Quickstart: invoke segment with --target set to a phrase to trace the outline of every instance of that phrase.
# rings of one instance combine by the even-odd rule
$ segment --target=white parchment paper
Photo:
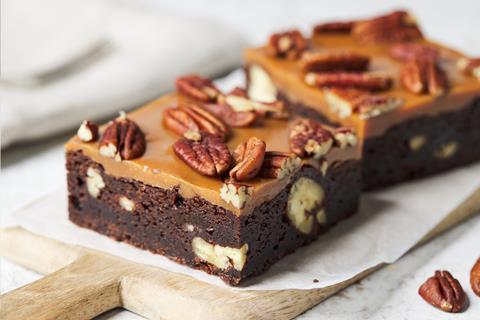
[[[301,289],[320,288],[344,281],[369,268],[382,263],[392,263],[403,255],[465,199],[480,187],[480,163],[462,168],[443,174],[394,187],[383,191],[365,194],[362,199],[361,209],[356,215],[340,223],[329,232],[310,245],[301,249],[279,261],[263,275],[248,280],[241,289],[256,290]],[[65,191],[58,191],[31,204],[8,217],[5,225],[10,226],[19,225],[35,233],[66,242],[104,251],[136,262],[156,266],[171,271],[186,274],[203,281],[220,286],[227,286],[217,278],[175,263],[162,256],[153,254],[113,240],[86,229],[79,228],[67,219],[67,196]]]

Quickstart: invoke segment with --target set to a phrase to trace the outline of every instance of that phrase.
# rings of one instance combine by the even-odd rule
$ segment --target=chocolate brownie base
[[[287,254],[312,241],[339,221],[351,215],[357,210],[361,185],[360,166],[359,161],[350,161],[333,163],[324,176],[316,169],[306,166],[292,179],[290,184],[273,199],[255,208],[251,214],[239,217],[224,208],[214,205],[199,197],[185,198],[180,195],[177,188],[167,189],[147,185],[139,181],[111,176],[104,171],[101,165],[84,156],[81,151],[66,153],[68,177],[69,203],[69,219],[80,226],[91,229],[120,241],[126,242],[143,249],[166,256],[175,261],[219,276],[226,282],[235,286],[244,278],[259,274]],[[302,234],[292,224],[286,214],[286,208],[290,187],[300,177],[308,177],[321,185],[325,193],[324,206],[328,222],[321,226],[317,223],[309,235]],[[248,243],[247,261],[240,271],[232,267],[221,269],[198,258],[192,250],[192,241],[194,237],[200,237],[209,243],[234,248],[239,248]],[[86,176],[89,166],[99,171],[105,185],[97,197],[92,197],[87,190]],[[129,211],[119,206],[119,199],[123,195],[135,203],[134,210]]]
[[[362,159],[363,190],[371,190],[409,180],[425,177],[480,160],[480,96],[470,103],[455,111],[442,113],[435,116],[424,116],[415,118],[394,126],[387,130],[383,135],[366,139],[363,146]],[[302,104],[289,102],[284,95],[279,94],[279,99],[285,101],[290,111],[299,115],[329,123],[334,125],[338,125],[329,121],[320,113]]]

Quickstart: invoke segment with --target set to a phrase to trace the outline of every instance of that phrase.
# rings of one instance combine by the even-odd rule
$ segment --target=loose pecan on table
[[[364,55],[350,52],[315,52],[307,51],[302,55],[300,63],[302,67],[305,71],[313,72],[334,71],[365,71],[368,67],[370,61],[369,57]]]
[[[439,53],[438,49],[432,46],[424,44],[416,43],[399,43],[393,45],[390,49],[390,55],[394,58],[401,61],[424,60],[436,61],[439,57]]]
[[[285,177],[289,176],[295,172],[300,168],[301,164],[301,159],[294,154],[288,152],[266,151],[264,159],[263,164],[258,174],[258,176],[266,178],[281,179]]]
[[[308,42],[298,30],[291,30],[286,32],[276,33],[272,34],[269,39],[269,42],[266,49],[268,54],[280,58],[291,59],[291,60],[299,58],[302,52],[308,48]]]
[[[103,156],[113,158],[118,161],[124,160],[124,159],[128,160],[140,157],[144,154],[146,147],[146,143],[144,134],[137,124],[124,116],[122,116],[110,122],[110,123],[103,134],[99,144],[99,153]]]
[[[262,166],[264,160],[266,147],[265,142],[255,137],[251,137],[248,141],[238,145],[233,154],[236,163],[235,167],[230,170],[230,177],[238,181],[246,181],[251,179],[255,177],[260,170]]]
[[[418,94],[429,93],[430,95],[437,96],[444,94],[448,89],[448,84],[447,75],[435,61],[427,60],[413,60],[405,63],[402,67],[400,73],[400,80],[404,87],[410,92]]]
[[[471,287],[473,291],[476,295],[480,297],[480,258],[479,258],[474,265],[471,270],[470,275],[470,281]]]
[[[218,136],[202,133],[201,139],[198,141],[191,140],[186,138],[181,138],[174,143],[173,147],[175,154],[193,169],[203,175],[210,176],[218,176],[225,172],[229,169],[232,162],[232,157],[228,148]]]
[[[355,22],[352,28],[352,36],[359,42],[367,44],[403,42],[409,42],[423,38],[423,36],[413,17],[404,11],[395,11],[389,14],[371,19]]]
[[[332,146],[333,142],[333,137],[330,131],[323,128],[321,124],[315,121],[307,119],[301,119],[294,122],[289,133],[289,145],[292,152],[301,157],[306,157],[313,156],[316,160],[328,153]]]
[[[201,77],[197,75],[189,75],[177,78],[176,82],[175,82],[178,92],[190,98],[203,102],[214,102],[218,97],[221,93],[216,87],[211,80]]]
[[[440,271],[436,270],[434,275],[421,285],[418,291],[419,295],[427,302],[433,306],[447,312],[457,313],[463,311],[466,307],[468,302],[467,297],[463,289],[458,280],[454,278],[448,271]]]
[[[355,113],[362,119],[366,119],[379,116],[385,113],[395,110],[403,104],[403,99],[387,95],[379,94],[374,94],[369,91],[346,88],[332,88],[325,91],[325,98],[332,111],[338,114],[340,118],[345,118]]]
[[[174,107],[165,109],[163,115],[163,122],[165,126],[174,132],[180,135],[184,135],[188,131],[192,131],[205,132],[219,137],[224,141],[229,134],[229,129],[224,123],[213,114],[198,105],[191,103],[184,103]]]
[[[305,76],[305,81],[309,86],[324,87],[332,87],[355,88],[373,91],[387,90],[392,86],[392,79],[386,75],[371,73],[360,73],[340,72],[318,73],[309,72]]]

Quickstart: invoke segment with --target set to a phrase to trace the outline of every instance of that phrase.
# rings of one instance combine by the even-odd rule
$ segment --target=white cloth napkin
[[[0,84],[2,148],[16,141],[35,139],[77,126],[84,119],[96,119],[108,116],[119,110],[132,108],[171,89],[176,76],[187,73],[198,73],[208,76],[214,76],[240,65],[243,40],[238,34],[213,21],[183,17],[131,1],[89,0],[78,1],[64,0],[12,0],[2,2],[2,66],[2,76]]]

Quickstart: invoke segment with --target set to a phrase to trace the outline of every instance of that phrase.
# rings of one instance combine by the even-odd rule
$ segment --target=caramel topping
[[[172,146],[179,138],[177,134],[166,128],[162,123],[163,114],[165,109],[181,103],[189,103],[188,99],[176,94],[170,94],[148,104],[144,107],[128,114],[128,118],[134,121],[146,135],[146,150],[142,157],[136,159],[119,161],[101,156],[98,143],[84,143],[78,137],[74,137],[66,144],[65,149],[69,151],[81,150],[84,154],[102,165],[108,174],[120,177],[138,180],[150,185],[165,188],[179,187],[180,194],[185,197],[199,196],[215,204],[223,207],[238,215],[248,214],[258,205],[275,197],[288,183],[288,179],[274,179],[257,177],[247,182],[253,189],[252,199],[241,209],[234,207],[231,203],[227,203],[219,196],[223,181],[217,177],[204,176],[196,172],[174,154]],[[266,142],[267,151],[289,152],[288,138],[289,124],[286,120],[270,119],[264,119],[263,124],[255,127],[233,129],[227,143],[230,150],[234,150],[236,146],[254,136]],[[329,163],[351,159],[358,159],[360,155],[360,146],[344,149],[334,148],[327,154],[326,159]],[[323,160],[304,159],[304,165],[310,165],[320,168]],[[101,134],[105,131],[105,126],[100,129]]]
[[[325,33],[314,35],[310,42],[312,51],[320,53],[350,52],[366,56],[370,58],[369,72],[384,74],[394,79],[392,89],[381,92],[404,102],[403,105],[377,117],[363,118],[358,114],[353,113],[346,118],[332,110],[325,98],[325,91],[320,88],[310,86],[305,81],[305,72],[298,61],[290,61],[278,59],[267,55],[264,48],[247,49],[245,53],[246,64],[250,66],[257,65],[264,69],[280,92],[296,103],[301,103],[318,110],[333,121],[348,126],[354,127],[359,137],[379,136],[391,127],[408,119],[425,115],[432,115],[461,108],[480,94],[480,82],[473,77],[464,74],[457,68],[456,64],[459,59],[464,58],[462,54],[429,41],[421,40],[417,42],[438,49],[440,65],[447,74],[450,85],[448,93],[440,96],[419,95],[409,92],[403,88],[399,80],[402,62],[394,59],[390,54],[391,45],[360,45],[347,34],[340,34]]]

